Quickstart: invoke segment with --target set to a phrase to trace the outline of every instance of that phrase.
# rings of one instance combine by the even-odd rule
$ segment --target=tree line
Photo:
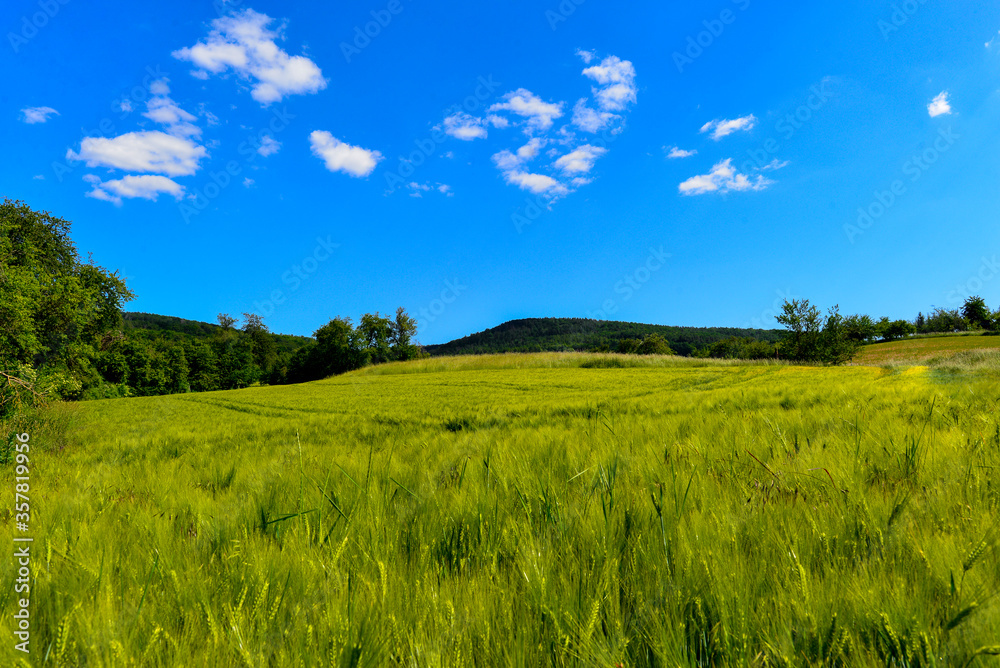
[[[82,261],[70,235],[70,222],[45,212],[35,211],[22,202],[6,199],[0,205],[0,419],[7,418],[49,398],[75,400],[242,388],[257,384],[280,384],[313,380],[374,364],[412,359],[425,354],[415,342],[416,321],[400,307],[393,318],[376,312],[363,315],[356,327],[349,318],[337,316],[316,331],[312,339],[274,336],[257,313],[243,313],[242,323],[228,314],[219,314],[217,327],[198,323],[187,332],[157,330],[151,316],[139,319],[139,325],[125,326],[123,306],[135,297],[121,276],[96,265],[92,260]]]
[[[786,300],[782,306],[782,313],[775,318],[786,330],[784,338],[776,343],[735,337],[709,345],[698,352],[695,356],[740,359],[781,359],[828,364],[841,364],[851,360],[863,345],[879,342],[890,342],[918,334],[955,333],[969,331],[981,331],[992,334],[1000,332],[1000,309],[991,311],[980,296],[968,297],[962,307],[951,310],[938,307],[926,316],[921,312],[911,321],[882,317],[877,320],[865,314],[842,316],[838,306],[831,307],[825,315],[807,300]]]

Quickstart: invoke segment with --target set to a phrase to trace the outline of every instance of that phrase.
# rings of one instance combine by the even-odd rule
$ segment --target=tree
[[[978,296],[970,296],[964,303],[961,309],[962,316],[974,327],[990,331],[993,327],[993,319],[992,314],[982,298]]]
[[[236,319],[228,314],[223,313],[219,313],[217,317],[217,321],[224,331],[232,330],[235,323],[236,323]]]
[[[313,334],[318,344],[308,361],[313,371],[313,377],[321,378],[357,369],[367,365],[371,359],[371,354],[366,344],[365,337],[354,328],[350,319],[338,316],[319,329]]]
[[[803,360],[818,360],[819,340],[822,329],[822,317],[818,308],[811,305],[808,300],[797,300],[785,301],[782,306],[782,313],[776,316],[776,320],[788,329],[788,335],[782,349],[788,358]]]
[[[94,264],[81,262],[70,236],[71,223],[46,212],[35,211],[20,201],[4,199],[0,206],[0,369],[16,376],[22,374],[21,369],[36,369],[41,384],[51,388],[57,386],[44,381],[47,375],[59,376],[67,381],[56,393],[64,397],[77,397],[85,386],[102,382],[95,364],[102,336],[121,325],[121,308],[134,296],[120,276]]]
[[[674,354],[666,340],[661,335],[653,333],[646,336],[639,345],[637,350],[638,354],[649,355],[655,354],[660,355],[670,355]]]
[[[256,364],[265,375],[269,375],[275,366],[277,359],[277,347],[272,335],[264,323],[262,317],[254,313],[244,313],[244,324],[242,328],[243,333],[249,337],[253,345],[253,357]]]
[[[403,307],[398,307],[395,318],[391,324],[391,334],[390,338],[392,359],[399,361],[403,361],[416,358],[420,353],[418,346],[411,344],[412,338],[417,334],[417,321],[408,315]]]
[[[371,362],[376,365],[393,360],[391,346],[394,334],[393,322],[387,317],[382,316],[378,312],[363,315],[357,329],[358,333],[369,351]]]
[[[843,324],[846,336],[851,340],[859,344],[866,343],[876,337],[876,325],[869,315],[864,315],[856,314],[845,318]]]

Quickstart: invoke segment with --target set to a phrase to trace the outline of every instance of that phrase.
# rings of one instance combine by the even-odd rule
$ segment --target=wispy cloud
[[[220,17],[211,22],[211,30],[206,40],[172,52],[175,58],[193,63],[198,68],[191,73],[198,78],[207,79],[210,73],[220,74],[230,69],[242,78],[252,80],[251,96],[263,105],[280,101],[287,95],[316,93],[326,87],[327,82],[317,64],[303,56],[291,56],[277,45],[276,40],[283,39],[284,24],[280,22],[275,30],[268,28],[275,20],[250,8],[232,15]]]
[[[942,91],[928,104],[927,109],[930,117],[936,117],[942,115],[947,115],[952,113],[952,109],[950,103],[948,91]]]
[[[488,135],[484,119],[471,116],[470,114],[463,112],[457,112],[449,116],[444,119],[444,131],[451,136],[464,141],[471,141],[475,139],[484,139]]]
[[[280,150],[282,144],[269,135],[265,135],[260,141],[260,145],[257,149],[257,153],[265,157],[275,154]]]
[[[382,154],[376,150],[370,150],[348,144],[334,137],[330,132],[317,130],[310,133],[310,143],[313,154],[322,159],[327,169],[332,172],[341,171],[355,177],[365,177],[371,174],[377,165],[383,158]]]
[[[717,141],[737,131],[749,131],[756,125],[757,119],[752,113],[750,115],[734,119],[712,120],[702,126],[699,132],[703,133],[711,131],[711,138]]]
[[[44,106],[42,107],[30,107],[21,109],[21,121],[27,124],[46,123],[50,116],[60,114],[53,108]]]
[[[697,154],[697,150],[687,150],[681,149],[676,146],[674,146],[669,149],[669,151],[666,158],[673,159],[678,159],[685,158],[693,156]]]
[[[597,159],[604,155],[607,151],[606,148],[589,145],[583,145],[571,152],[558,158],[554,163],[555,167],[561,170],[564,174],[574,176],[589,173],[592,169]]]
[[[179,200],[183,196],[184,188],[169,178],[158,175],[128,175],[120,179],[102,182],[100,178],[95,175],[86,175],[83,179],[92,185],[92,189],[86,196],[114,203],[117,207],[122,205],[123,198],[139,198],[156,201],[160,194],[168,194]]]
[[[771,185],[772,181],[759,174],[753,177],[738,172],[732,165],[732,159],[727,159],[715,164],[708,174],[694,176],[686,180],[679,185],[679,192],[684,195],[697,195],[713,193],[722,194],[732,191],[762,190]]]
[[[488,110],[492,112],[509,111],[528,120],[524,131],[529,134],[536,132],[549,130],[553,124],[554,120],[563,116],[563,102],[553,103],[544,101],[538,96],[524,88],[505,94],[502,102],[494,104]]]

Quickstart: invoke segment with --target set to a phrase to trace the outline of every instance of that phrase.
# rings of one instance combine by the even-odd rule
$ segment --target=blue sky
[[[419,340],[436,344],[519,317],[592,317],[677,325],[774,327],[773,311],[785,296],[856,312],[910,318],[935,306],[956,307],[971,292],[1000,307],[1000,187],[1000,4],[940,2],[763,3],[758,0],[610,3],[593,0],[481,3],[388,0],[293,4],[261,1],[148,3],[11,0],[0,11],[4,162],[0,163],[0,193],[69,219],[80,251],[125,276],[138,297],[128,308],[213,322],[218,312],[257,311],[275,332],[309,334],[332,317],[405,307],[420,320]]]

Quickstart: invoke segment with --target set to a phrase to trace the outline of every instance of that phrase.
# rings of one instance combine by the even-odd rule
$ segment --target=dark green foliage
[[[677,355],[690,356],[698,349],[734,336],[773,342],[780,340],[783,333],[779,330],[680,327],[573,318],[534,318],[509,321],[494,328],[443,344],[426,346],[426,350],[433,356],[514,352],[538,352],[567,350],[605,352],[618,351],[621,340],[632,339],[642,340],[649,334],[657,334],[670,343],[670,347]]]
[[[777,344],[766,341],[761,341],[745,337],[733,337],[712,344],[699,352],[697,356],[724,359],[742,359],[746,360],[769,359],[774,359],[779,356]]]
[[[882,317],[875,326],[877,336],[883,341],[891,341],[904,338],[915,333],[915,326],[911,323],[905,320],[899,320],[891,321],[886,317]]]
[[[825,319],[817,307],[810,304],[808,300],[791,300],[783,303],[782,312],[776,319],[788,329],[787,335],[780,348],[781,355],[787,359],[828,364],[841,364],[851,359],[865,340],[870,337],[870,317],[857,315],[846,317],[840,315],[838,306],[831,307]]]
[[[981,297],[977,296],[970,296],[964,303],[961,310],[962,315],[969,324],[976,328],[986,330],[992,330],[994,325],[994,320],[993,315]]]

